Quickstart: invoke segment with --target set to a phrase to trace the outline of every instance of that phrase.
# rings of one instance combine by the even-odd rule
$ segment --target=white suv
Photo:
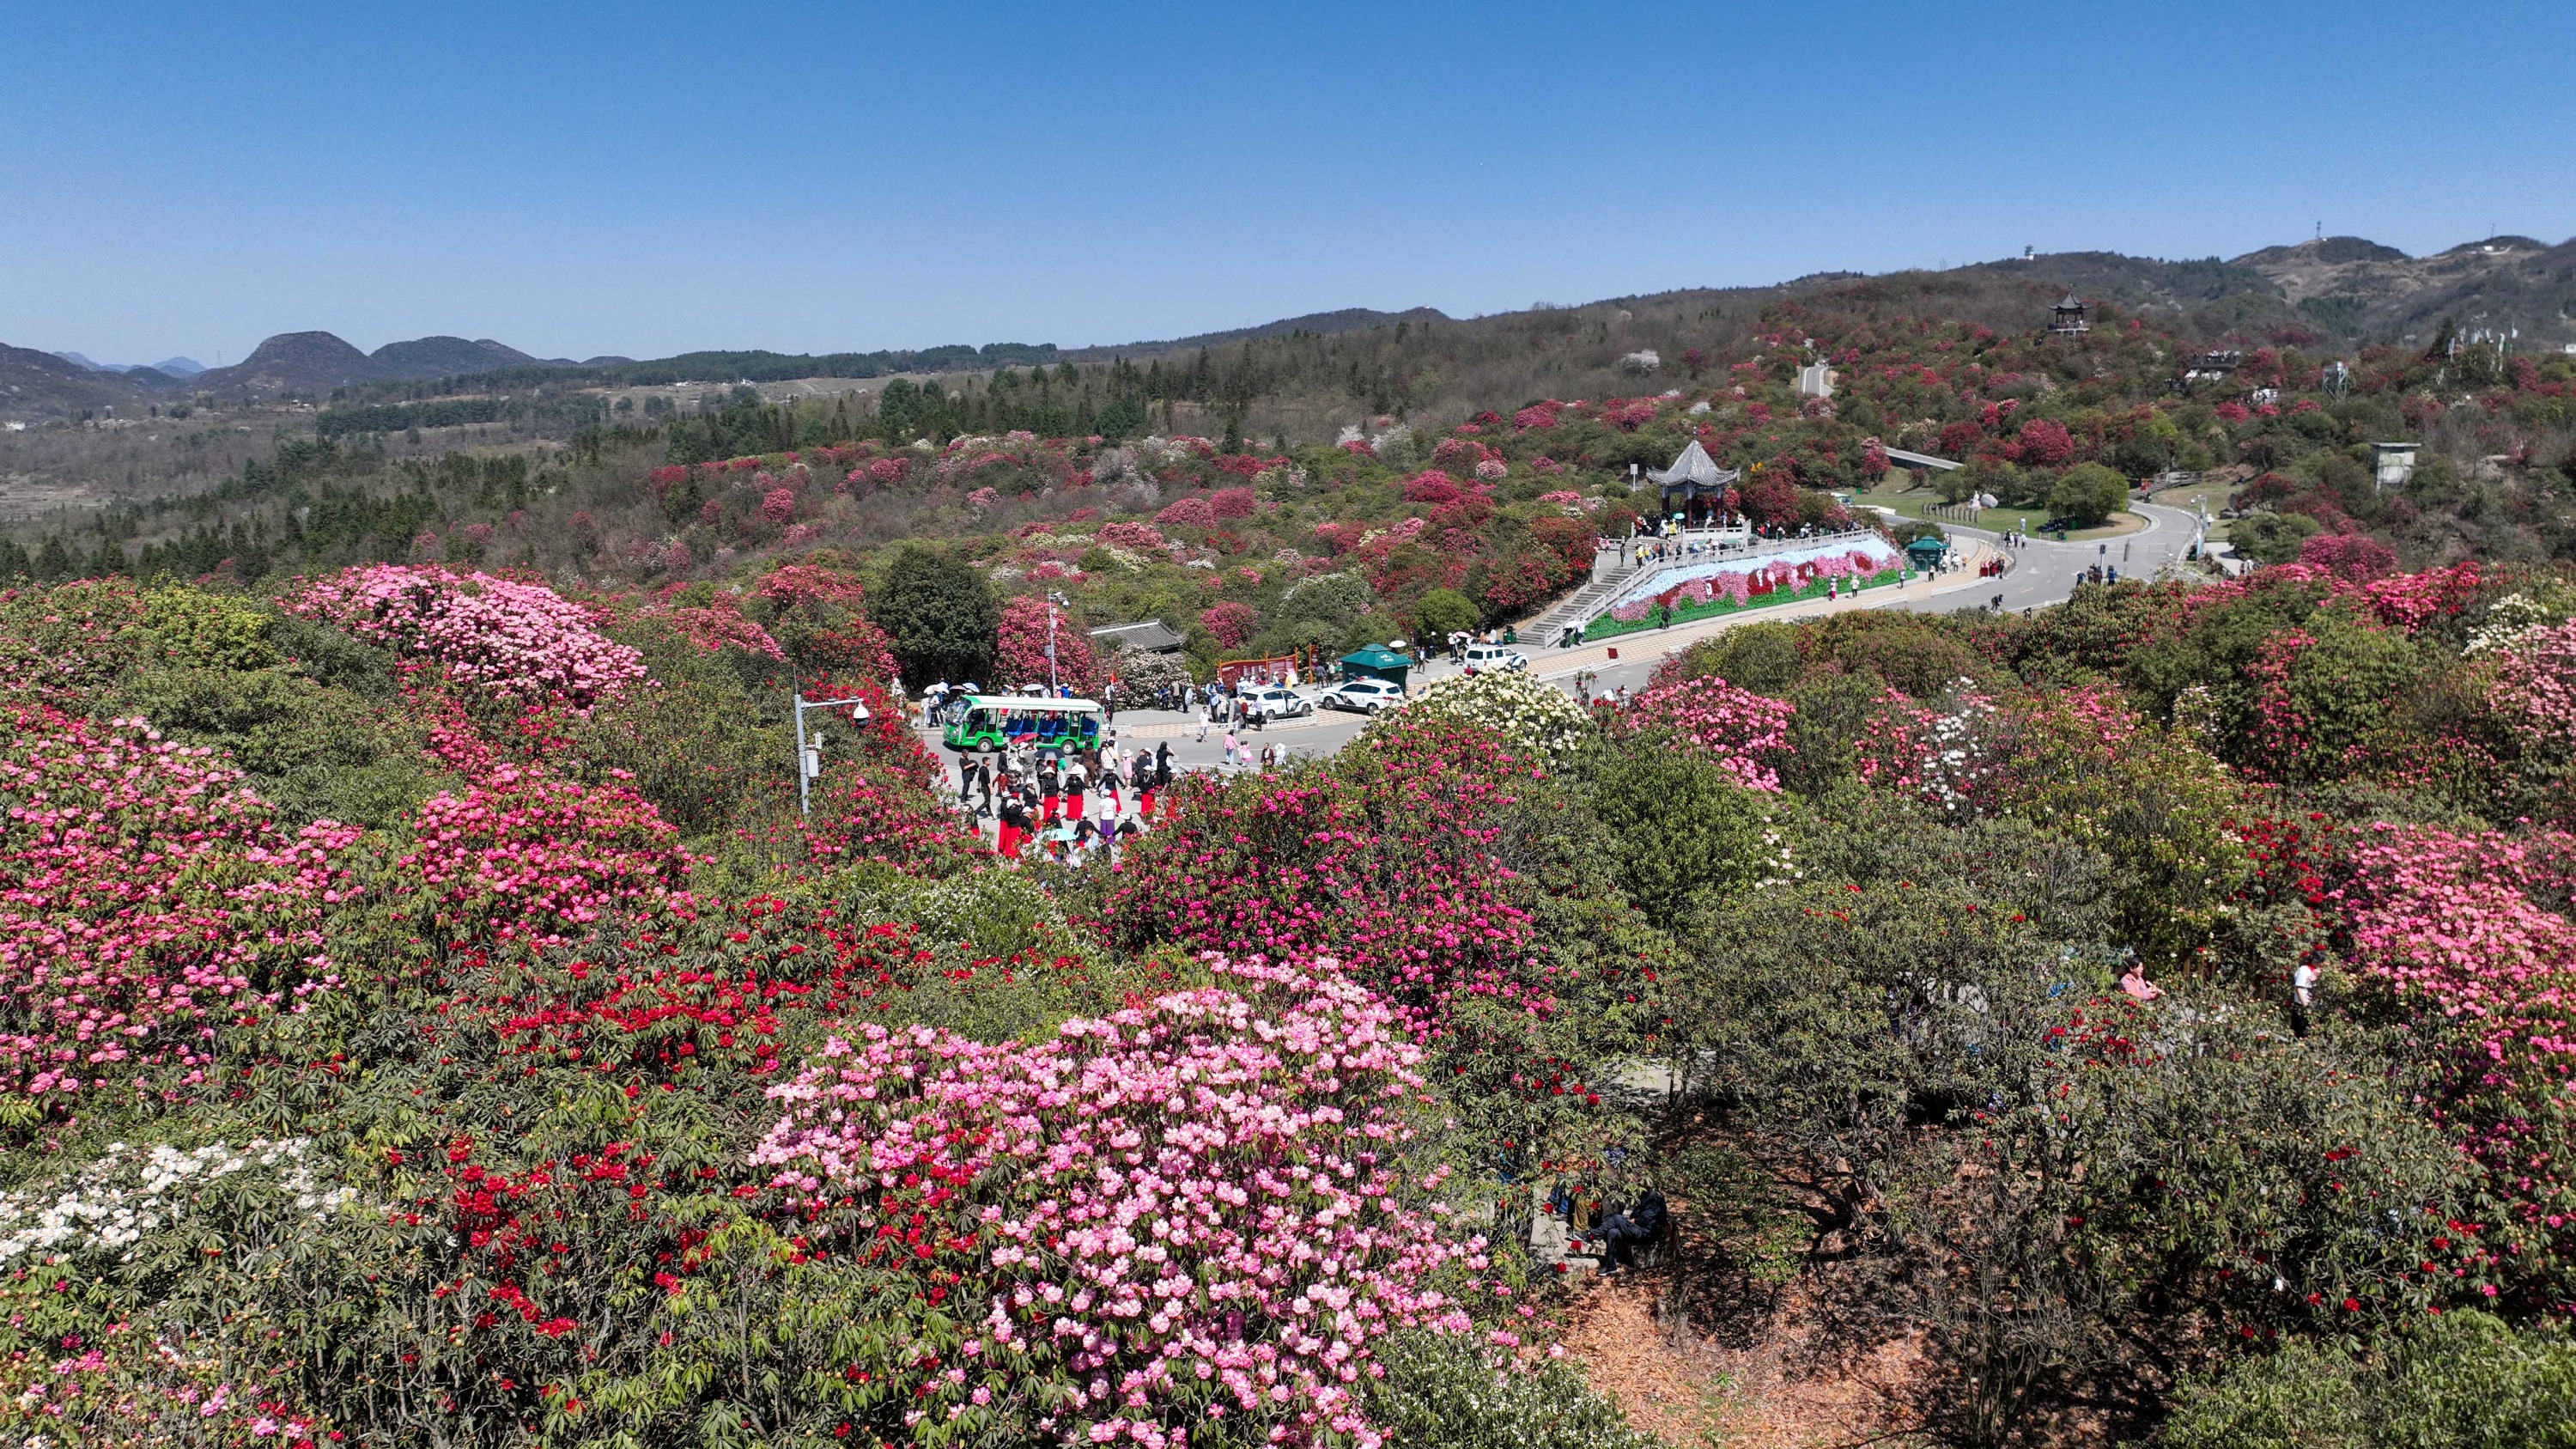
[[[1403,689],[1390,681],[1371,676],[1352,678],[1324,692],[1320,698],[1320,703],[1336,708],[1371,715],[1402,704],[1406,698]]]
[[[1509,672],[1526,670],[1528,666],[1527,658],[1517,651],[1499,644],[1472,644],[1464,652],[1465,674],[1473,675],[1482,672]]]
[[[1241,696],[1245,718],[1249,720],[1275,720],[1314,713],[1314,703],[1283,686],[1270,685],[1246,689]]]

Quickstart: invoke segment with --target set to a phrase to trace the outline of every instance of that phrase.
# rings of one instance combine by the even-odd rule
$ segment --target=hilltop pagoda
[[[1682,515],[1691,527],[1712,521],[1724,511],[1724,498],[1741,477],[1740,471],[1720,468],[1696,438],[1689,442],[1668,469],[1649,469],[1646,476],[1661,488],[1666,515]]]
[[[2053,336],[2080,336],[2089,331],[2086,303],[2070,289],[2052,309],[2053,319],[2048,330]]]

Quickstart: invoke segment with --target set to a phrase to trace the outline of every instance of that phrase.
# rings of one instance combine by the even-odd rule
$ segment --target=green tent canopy
[[[1377,644],[1371,644],[1341,658],[1346,676],[1379,678],[1405,688],[1411,662],[1408,656]]]
[[[1906,545],[1906,552],[1911,562],[1922,569],[1937,566],[1948,550],[1948,545],[1941,540],[1927,535],[1915,539]]]

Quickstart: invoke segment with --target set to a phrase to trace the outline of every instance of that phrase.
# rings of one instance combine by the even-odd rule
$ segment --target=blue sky
[[[266,334],[320,327],[366,347],[433,332],[492,337],[543,355],[660,355],[702,346],[829,350],[1012,340],[1080,345],[1179,335],[1337,307],[1434,305],[1455,316],[1686,286],[1761,283],[1825,269],[1880,271],[2049,249],[2224,256],[2313,233],[2358,233],[2420,254],[2503,229],[2557,241],[2576,233],[2576,7],[2568,4],[1984,5],[808,5],[41,5],[0,0],[0,340],[122,361],[238,359]]]

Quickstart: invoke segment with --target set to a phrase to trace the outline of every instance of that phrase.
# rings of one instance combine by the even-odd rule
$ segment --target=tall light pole
[[[799,785],[800,813],[810,817],[810,784],[821,771],[821,742],[819,730],[810,740],[802,720],[806,711],[850,705],[853,722],[871,718],[866,702],[860,697],[815,701],[806,700],[799,690],[793,694],[793,711]]]
[[[1050,672],[1050,693],[1061,693],[1059,672],[1057,664],[1057,637],[1058,611],[1070,603],[1061,591],[1050,591],[1047,596],[1049,606],[1046,654]]]

